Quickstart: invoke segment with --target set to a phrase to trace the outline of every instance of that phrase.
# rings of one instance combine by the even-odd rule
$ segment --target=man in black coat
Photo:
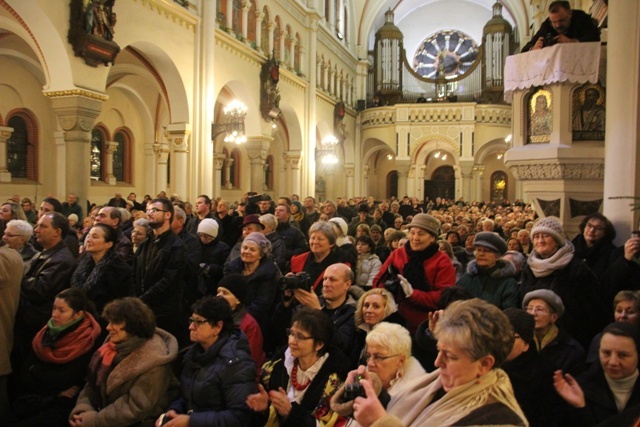
[[[580,10],[572,10],[569,1],[552,1],[548,7],[549,17],[542,24],[538,31],[527,44],[523,47],[522,52],[527,52],[531,50],[536,50],[559,43],[593,42],[600,41],[600,31],[597,26],[597,24],[591,16]]]
[[[186,335],[187,330],[186,317],[182,315],[181,305],[184,289],[184,277],[187,264],[185,244],[174,233],[170,225],[173,219],[174,211],[172,203],[167,199],[152,199],[147,206],[147,214],[149,225],[153,231],[153,236],[141,243],[135,255],[133,272],[134,294],[150,307],[156,316],[157,326],[167,331],[175,336],[181,345],[187,344]]]

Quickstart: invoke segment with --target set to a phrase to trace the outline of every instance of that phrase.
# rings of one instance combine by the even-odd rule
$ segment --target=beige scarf
[[[500,369],[491,370],[478,381],[473,381],[464,385],[453,388],[437,401],[432,403],[434,396],[442,387],[438,369],[433,372],[418,378],[405,386],[401,392],[393,396],[387,408],[388,414],[393,415],[399,419],[404,426],[450,426],[475,410],[489,403],[502,403],[517,414],[523,421],[525,425],[529,425],[514,396],[511,384],[506,373]]]
[[[554,272],[554,271],[564,269],[570,262],[574,255],[574,246],[570,241],[566,240],[564,245],[557,250],[554,254],[547,258],[540,258],[540,257],[536,250],[533,250],[528,259],[527,262],[536,278],[546,277]]]

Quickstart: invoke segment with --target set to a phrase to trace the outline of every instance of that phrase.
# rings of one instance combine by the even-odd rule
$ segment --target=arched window
[[[273,39],[274,47],[273,45],[274,54],[275,58],[282,62],[282,55],[280,47],[281,31],[280,18],[276,16],[273,32]]]
[[[91,136],[90,174],[91,176],[91,180],[96,181],[100,181],[105,179],[105,164],[104,160],[106,153],[105,146],[106,136],[104,132],[101,128],[93,128]]]
[[[15,116],[8,120],[8,126],[14,129],[7,143],[7,165],[12,178],[27,178],[28,150],[28,131],[27,124],[23,118],[18,116]]]
[[[250,0],[250,8],[248,14],[248,21],[247,38],[249,42],[256,42],[257,21],[256,12],[256,7],[255,0]]]
[[[263,18],[261,22],[261,44],[260,48],[265,55],[269,56],[271,53],[269,49],[269,15],[268,11],[265,6],[263,10],[264,14]]]
[[[232,28],[234,32],[238,36],[242,36],[242,10],[243,8],[241,0],[233,0],[232,24]]]
[[[230,157],[233,161],[230,167],[230,179],[232,184],[234,188],[240,188],[239,174],[240,169],[241,171],[240,159],[240,155],[237,149],[236,149],[231,152]]]
[[[274,160],[272,155],[269,155],[265,161],[264,172],[265,176],[264,177],[264,181],[266,185],[268,190],[272,190],[274,186]]]
[[[129,133],[124,130],[120,130],[115,133],[114,140],[119,144],[113,155],[113,175],[117,178],[115,180],[130,183],[132,182],[131,175],[131,152],[132,140]]]
[[[216,4],[216,10],[217,14],[216,18],[217,22],[226,26],[226,22],[227,6],[226,0],[219,0]]]
[[[508,192],[508,177],[506,173],[502,171],[497,171],[492,173],[490,182],[491,188],[491,201],[501,201],[507,198]]]

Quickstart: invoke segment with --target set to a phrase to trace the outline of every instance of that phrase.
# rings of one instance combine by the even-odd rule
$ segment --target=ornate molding
[[[548,180],[604,180],[604,163],[536,163],[534,164],[518,164],[509,166],[516,176],[521,180],[525,181]]]
[[[178,23],[178,25],[194,32],[196,31],[196,25],[199,19],[198,17],[190,13],[184,8],[172,1],[160,0],[134,0],[134,2],[140,2],[145,7],[152,11],[154,11],[174,23]]]
[[[94,99],[100,101],[105,101],[109,99],[108,95],[82,89],[69,89],[71,90],[48,91],[44,91],[43,93],[46,97],[53,98],[65,97],[74,96],[82,96],[87,98]]]

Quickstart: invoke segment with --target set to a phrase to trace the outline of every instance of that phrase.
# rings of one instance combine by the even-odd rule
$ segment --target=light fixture
[[[501,160],[504,154],[502,153],[498,153],[500,154],[497,154],[496,158],[499,160]]]
[[[505,143],[510,144],[512,140],[512,134],[509,134],[508,136],[504,138]]]
[[[447,156],[447,154],[442,155],[442,158],[441,158],[443,161],[446,160]]]
[[[339,160],[336,154],[336,150],[339,143],[339,140],[333,135],[329,135],[322,140],[320,148],[316,150],[317,154],[317,158],[320,158],[322,163],[326,165],[332,165],[338,163]]]
[[[441,153],[442,152],[439,151],[435,152],[434,156],[435,158],[439,158],[441,154]]]
[[[247,108],[240,100],[234,100],[223,109],[225,119],[225,123],[212,123],[211,137],[213,142],[217,136],[226,133],[224,140],[226,142],[234,142],[238,144],[246,143],[247,139],[244,133],[244,120],[247,112]]]
[[[390,161],[393,160],[393,155],[391,154],[387,154],[386,158]]]

